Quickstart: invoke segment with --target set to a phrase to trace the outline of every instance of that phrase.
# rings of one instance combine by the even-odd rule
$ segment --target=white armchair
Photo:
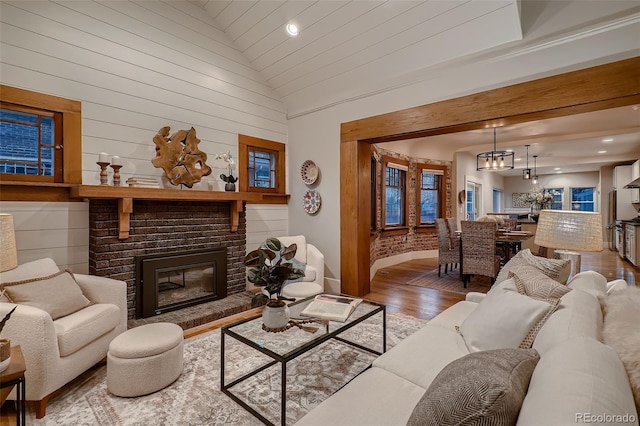
[[[299,280],[285,283],[281,294],[285,297],[298,299],[307,297],[322,293],[324,290],[324,255],[313,245],[307,243],[304,235],[292,236],[277,237],[281,242],[287,246],[296,243],[297,249],[295,259],[305,265],[305,276]]]
[[[47,401],[55,391],[106,357],[110,341],[127,329],[127,314],[126,283],[108,278],[78,274],[73,274],[84,296],[92,303],[78,311],[53,320],[49,313],[33,306],[20,303],[3,330],[3,337],[10,339],[12,345],[20,345],[25,359],[26,367],[26,400],[36,402],[36,418],[42,418],[45,414]],[[50,276],[60,271],[52,259],[42,259],[21,265],[14,269],[0,274],[0,284]],[[0,319],[16,305],[3,298],[0,302]]]

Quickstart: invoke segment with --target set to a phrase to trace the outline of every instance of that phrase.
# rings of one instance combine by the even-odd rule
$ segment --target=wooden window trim
[[[81,126],[81,102],[4,85],[0,85],[0,100],[5,103],[58,113],[62,115],[62,136],[64,143],[62,165],[63,169],[62,176],[62,184],[82,184],[82,149]],[[8,174],[2,174],[2,182],[18,182],[22,179],[14,179]],[[26,193],[24,199],[11,199],[15,201],[30,200]],[[31,181],[37,186],[38,180]]]
[[[386,235],[393,230],[403,230],[402,234],[409,231],[408,225],[409,211],[409,170],[405,172],[403,220],[402,224],[394,226],[392,225],[386,225],[386,169],[389,163],[410,167],[410,163],[408,161],[385,155],[382,160],[381,195],[382,202],[381,211],[382,211],[381,220],[382,233]]]
[[[285,150],[286,145],[282,143],[263,139],[246,135],[239,134],[238,140],[239,146],[239,162],[238,166],[239,188],[240,192],[257,192],[271,194],[286,195],[286,190],[285,173],[286,169]],[[276,155],[276,169],[275,174],[276,184],[276,188],[257,188],[249,186],[249,174],[248,170],[249,162],[249,150],[252,148],[273,151]]]
[[[449,178],[449,171],[447,166],[425,163],[417,163],[416,174],[416,228],[417,232],[426,232],[422,228],[431,228],[435,229],[435,224],[421,224],[420,219],[421,193],[421,181],[422,169],[440,170],[443,172],[442,179],[442,187],[438,195],[439,208],[438,211],[439,218],[446,218],[446,183]]]

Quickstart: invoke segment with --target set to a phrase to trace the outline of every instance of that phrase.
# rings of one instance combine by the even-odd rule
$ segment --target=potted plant
[[[11,351],[10,347],[11,347],[9,339],[0,339],[0,372],[1,372],[7,369],[10,363],[10,357]],[[16,310],[17,306],[16,306],[8,313],[4,317],[0,322],[0,335],[6,323],[9,319],[12,313]]]
[[[235,162],[230,152],[220,153],[216,156],[216,159],[222,159],[227,163],[228,175],[220,174],[220,178],[225,182],[225,191],[235,191],[235,183],[239,179],[231,174],[236,167]]]
[[[279,329],[285,327],[289,320],[289,311],[281,292],[285,281],[303,277],[305,272],[295,266],[293,260],[298,247],[295,243],[287,247],[276,238],[268,238],[259,248],[247,254],[244,259],[244,263],[248,268],[247,277],[250,282],[259,287],[264,287],[269,296],[263,314],[263,324],[270,329]],[[258,294],[254,299],[265,298],[263,294]]]

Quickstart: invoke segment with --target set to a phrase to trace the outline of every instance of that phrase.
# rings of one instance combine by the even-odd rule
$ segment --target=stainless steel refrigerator
[[[615,251],[619,248],[617,242],[619,236],[617,233],[621,231],[616,228],[621,227],[621,225],[617,216],[617,190],[609,191],[608,202],[609,200],[608,206],[609,204],[607,219],[607,228],[609,245],[609,249]]]

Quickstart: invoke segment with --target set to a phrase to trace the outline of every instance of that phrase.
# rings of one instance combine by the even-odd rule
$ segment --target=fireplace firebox
[[[136,256],[136,318],[146,318],[182,308],[223,298],[227,296],[227,256],[226,249],[212,249],[214,250]]]

